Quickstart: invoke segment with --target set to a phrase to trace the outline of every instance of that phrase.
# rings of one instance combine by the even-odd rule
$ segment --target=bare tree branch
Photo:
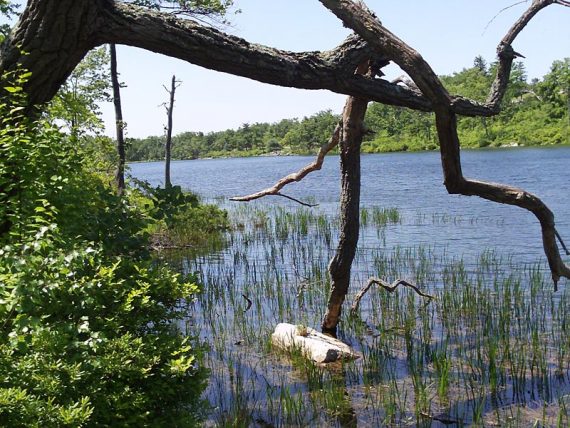
[[[511,45],[519,34],[537,13],[546,7],[557,2],[556,0],[533,0],[531,5],[515,23],[509,30],[500,42],[497,48],[497,54],[499,61],[496,76],[487,99],[487,105],[498,112],[509,82],[510,74],[513,60],[517,57],[522,57],[522,55],[514,51]]]
[[[334,50],[322,52],[290,52],[252,43],[191,20],[173,17],[170,13],[153,11],[118,1],[96,0],[29,0],[19,23],[2,45],[1,52],[0,71],[22,67],[33,73],[23,89],[30,95],[28,101],[30,106],[43,104],[52,99],[62,83],[89,50],[101,44],[110,43],[132,46],[174,57],[206,68],[252,79],[269,84],[304,89],[324,89],[389,105],[400,106],[426,112],[433,111],[432,100],[417,91],[391,83],[383,79],[353,74],[354,69],[361,61],[371,59],[375,63],[389,62],[385,53],[356,36],[349,37]],[[485,104],[453,95],[451,107],[455,113],[470,116],[492,116],[498,112]],[[66,19],[71,9],[74,19]],[[46,61],[49,65],[50,73],[45,73]],[[69,37],[60,38],[63,30]],[[29,31],[30,27],[39,31]]]
[[[422,291],[415,285],[407,281],[401,279],[397,279],[391,284],[381,279],[377,278],[370,278],[367,283],[356,295],[350,311],[352,315],[355,314],[359,307],[361,300],[373,285],[377,285],[389,292],[392,293],[401,285],[413,289],[419,296],[424,297],[430,300],[434,299],[435,297]]]
[[[476,196],[499,203],[517,206],[530,211],[536,216],[541,225],[544,251],[547,257],[556,291],[558,280],[562,277],[570,278],[570,267],[562,261],[556,241],[556,231],[553,213],[539,198],[521,189],[498,184],[466,179],[462,173],[460,154],[460,145],[457,129],[456,110],[453,106],[454,100],[448,94],[440,80],[420,54],[383,27],[371,12],[350,0],[320,0],[320,2],[342,20],[344,25],[354,30],[374,48],[399,65],[414,81],[423,93],[432,103],[435,113],[444,177],[444,183],[449,193]],[[561,3],[555,0],[534,0],[531,6],[511,28],[499,44],[500,65],[488,105],[498,109],[509,79],[512,62],[516,54],[510,45],[519,33],[538,12],[547,6],[555,3],[568,6],[567,2]]]
[[[285,194],[283,194],[279,192],[278,192],[273,195],[278,196],[280,196],[300,204],[307,207],[315,207],[319,205],[317,204],[312,204],[302,201],[298,199]]]
[[[515,3],[505,7],[499,10],[499,11],[486,25],[482,34],[484,34],[488,28],[495,19],[502,13],[507,10],[517,6],[524,3],[528,3],[529,0],[522,0]]]
[[[293,199],[279,193],[285,186],[291,183],[300,181],[310,173],[321,169],[325,157],[334,147],[338,145],[342,126],[341,124],[337,124],[332,136],[327,143],[322,146],[319,151],[315,160],[298,171],[290,174],[280,180],[272,186],[263,190],[249,195],[229,198],[233,201],[249,201],[270,195],[278,195]],[[303,203],[303,205],[309,205],[304,203]]]

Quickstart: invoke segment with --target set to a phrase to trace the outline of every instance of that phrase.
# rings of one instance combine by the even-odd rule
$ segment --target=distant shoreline
[[[172,161],[212,160],[217,159],[248,158],[261,157],[277,157],[300,156],[315,156],[317,153],[284,153],[274,152],[258,154],[249,154],[246,152],[240,152],[233,155],[209,156],[184,159],[172,159]],[[570,147],[570,142],[569,143],[537,145],[507,145],[480,147],[462,147],[461,151],[482,151],[505,150],[513,150],[522,149],[541,148],[546,149],[562,147]],[[437,152],[437,149],[429,150],[400,150],[388,151],[366,152],[360,153],[363,155],[386,154],[405,153]],[[156,162],[164,161],[164,159],[154,159],[148,160],[126,161],[129,164]],[[327,156],[338,155],[337,151],[327,153]]]

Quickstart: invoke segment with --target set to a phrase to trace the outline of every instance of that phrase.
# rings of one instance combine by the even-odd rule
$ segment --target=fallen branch
[[[314,206],[300,201],[288,196],[281,194],[280,191],[287,185],[294,182],[299,182],[310,173],[321,169],[325,157],[334,147],[338,145],[342,127],[342,125],[338,124],[335,129],[332,136],[327,143],[322,146],[319,151],[315,160],[298,171],[294,173],[292,173],[281,179],[273,186],[249,195],[229,198],[233,201],[249,201],[272,195],[282,196],[307,206]]]
[[[242,297],[246,300],[247,304],[247,306],[245,310],[243,311],[244,313],[248,311],[251,307],[252,305],[252,301],[244,294],[242,294]]]
[[[391,293],[395,291],[400,285],[413,289],[419,296],[424,297],[430,300],[434,299],[435,297],[429,294],[422,292],[417,286],[406,281],[401,279],[397,279],[391,284],[381,279],[377,278],[370,278],[367,283],[359,292],[356,296],[354,300],[353,304],[351,308],[351,314],[354,314],[358,310],[361,300],[373,285],[377,285],[381,287],[387,291]]]

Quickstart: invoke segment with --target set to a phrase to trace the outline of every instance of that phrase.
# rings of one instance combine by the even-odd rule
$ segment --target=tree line
[[[570,144],[569,105],[568,96],[570,89],[570,58],[554,61],[549,72],[542,78],[529,81],[523,62],[516,62],[513,66],[509,87],[505,96],[502,113],[494,117],[460,117],[458,127],[463,147],[474,148],[486,147]],[[240,128],[208,133],[193,131],[181,133],[173,137],[172,155],[174,159],[190,159],[226,156],[253,156],[265,154],[314,154],[329,138],[340,117],[329,109],[301,119],[284,119],[275,123],[243,124]],[[361,151],[368,153],[403,151],[435,150],[438,146],[433,114],[374,102],[368,108],[365,119],[366,132]],[[471,66],[441,79],[452,92],[463,94],[469,98],[484,102],[496,72],[497,63],[489,64],[479,55]],[[148,161],[164,159],[164,136],[150,136],[145,138],[128,140],[127,161]]]

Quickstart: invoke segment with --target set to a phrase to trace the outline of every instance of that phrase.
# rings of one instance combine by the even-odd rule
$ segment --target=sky
[[[166,115],[163,105],[169,96],[162,85],[168,85],[173,74],[182,82],[176,93],[174,116],[174,134],[189,131],[208,132],[236,128],[245,123],[275,122],[285,118],[301,118],[328,109],[340,113],[346,97],[326,91],[313,91],[271,86],[243,78],[204,69],[182,61],[131,47],[118,46],[118,64],[121,80],[127,85],[121,92],[128,137],[141,137],[163,134]],[[482,55],[489,63],[495,59],[496,45],[510,27],[529,5],[531,1],[503,0],[366,0],[368,5],[387,28],[419,52],[438,74],[450,74],[472,65],[475,56]],[[349,33],[339,20],[316,0],[234,0],[241,13],[230,16],[232,26],[224,30],[249,41],[292,51],[329,50],[337,46]],[[530,78],[541,77],[548,72],[552,61],[570,56],[570,9],[553,4],[539,13],[518,37],[513,48],[525,56],[524,63]],[[111,103],[106,103],[102,108],[107,134],[112,136],[114,132],[114,111]],[[389,80],[403,74],[396,66],[389,66],[385,71]],[[515,5],[496,16],[504,7]]]

